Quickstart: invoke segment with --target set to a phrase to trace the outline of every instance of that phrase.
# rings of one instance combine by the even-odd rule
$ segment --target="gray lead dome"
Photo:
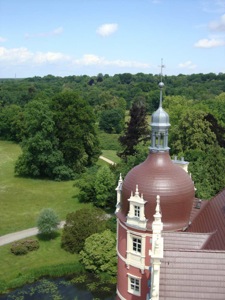
[[[169,120],[169,116],[166,112],[162,107],[159,107],[152,115],[152,117],[151,126],[164,127],[169,127],[170,125]]]

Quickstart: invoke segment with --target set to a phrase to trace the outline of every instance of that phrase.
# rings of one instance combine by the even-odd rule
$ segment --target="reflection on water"
[[[115,300],[115,294],[108,295],[104,295],[99,290],[99,294],[93,296],[93,294],[85,289],[85,287],[75,285],[64,279],[42,279],[32,284],[26,285],[23,287],[15,290],[6,295],[0,295],[0,300],[98,300],[96,299],[105,300]]]

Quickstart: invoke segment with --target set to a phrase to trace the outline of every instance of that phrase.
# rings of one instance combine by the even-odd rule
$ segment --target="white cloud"
[[[66,61],[70,59],[70,57],[59,52],[49,52],[45,53],[41,52],[37,52],[33,57],[33,61],[38,64],[41,64],[49,62],[50,63],[58,62],[62,61]]]
[[[148,64],[135,61],[115,60],[108,60],[103,57],[100,57],[96,55],[90,54],[85,54],[81,59],[77,59],[73,61],[74,64],[88,66],[94,65],[107,66],[114,66],[124,68],[122,67],[135,68],[139,68],[143,69],[150,68],[150,65]]]
[[[225,32],[225,14],[223,14],[219,20],[210,22],[209,25],[209,29],[216,31]]]
[[[0,43],[6,42],[6,39],[0,36]]]
[[[49,52],[45,53],[43,52],[36,52],[34,53],[23,47],[17,48],[8,49],[3,47],[0,47],[0,62],[5,62],[17,65],[20,64],[30,63],[35,64],[53,63],[62,61],[66,61],[70,59],[69,56],[67,56],[59,52]]]
[[[33,52],[28,49],[24,47],[8,49],[4,47],[0,47],[0,67],[11,66],[23,66],[24,68],[41,66],[45,66],[49,67],[50,64],[58,65],[62,65],[82,67],[95,67],[99,68],[110,67],[133,69],[147,69],[151,67],[149,64],[141,62],[129,60],[122,60],[118,59],[116,60],[110,60],[103,57],[92,54],[84,54],[81,58],[75,59],[73,57],[60,52]]]
[[[118,30],[118,24],[114,23],[110,23],[108,24],[104,24],[97,28],[97,31],[96,29],[97,34],[98,34],[103,37],[106,37],[114,33]]]
[[[53,31],[45,32],[36,33],[34,34],[26,33],[25,36],[26,39],[35,38],[46,37],[57,36],[63,33],[63,27],[59,27],[52,30]]]
[[[215,38],[207,39],[207,38],[205,39],[201,39],[193,45],[197,48],[212,48],[221,46],[225,45],[225,41],[223,39]]]
[[[177,66],[179,66],[179,68],[191,69],[195,69],[197,66],[196,65],[192,63],[193,62],[189,60],[183,63],[181,63]]]

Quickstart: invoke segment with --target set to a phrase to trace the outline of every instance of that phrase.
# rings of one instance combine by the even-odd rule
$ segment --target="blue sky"
[[[163,73],[170,75],[215,72],[213,73],[225,72],[225,0],[0,0],[0,78],[43,76],[50,74],[57,76],[78,75],[96,75],[100,73],[112,75],[118,73],[130,72],[134,74],[139,72],[156,74],[160,72],[159,66],[162,58],[166,67]]]

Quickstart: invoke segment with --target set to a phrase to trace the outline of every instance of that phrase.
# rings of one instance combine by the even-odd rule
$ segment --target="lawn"
[[[61,241],[60,235],[53,240],[47,241],[40,241],[40,248],[25,255],[17,256],[10,252],[10,245],[1,246],[0,249],[1,264],[0,273],[0,282],[2,281],[7,282],[7,286],[13,286],[18,280],[21,276],[29,278],[32,278],[32,271],[38,273],[43,272],[50,267],[58,265],[63,264],[71,265],[78,262],[78,255],[69,253],[62,249],[60,245]],[[14,280],[14,284],[12,283]]]
[[[0,221],[0,235],[1,235],[33,227],[35,227],[37,218],[40,212],[44,208],[53,208],[59,216],[61,220],[65,219],[67,213],[74,211],[84,206],[84,204],[80,204],[77,200],[76,196],[78,192],[77,188],[73,186],[74,182],[72,181],[62,182],[58,182],[47,180],[39,180],[15,177],[14,174],[14,165],[17,158],[21,151],[20,147],[18,145],[11,142],[4,141],[0,141]]]
[[[111,160],[116,163],[119,163],[120,162],[120,158],[118,157],[116,153],[118,152],[114,150],[102,150],[102,156],[103,156]]]

